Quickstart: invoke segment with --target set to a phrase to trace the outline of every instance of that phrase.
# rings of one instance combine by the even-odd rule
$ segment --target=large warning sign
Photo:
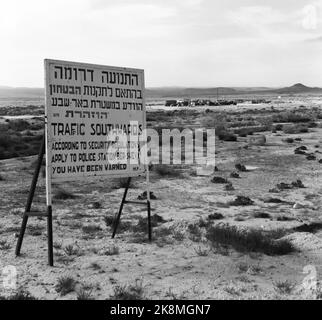
[[[144,71],[139,69],[124,68],[51,60],[45,60],[46,94],[46,146],[48,171],[51,181],[60,181],[78,179],[88,176],[103,176],[132,177],[142,174],[145,168],[140,158],[140,137],[145,128]]]

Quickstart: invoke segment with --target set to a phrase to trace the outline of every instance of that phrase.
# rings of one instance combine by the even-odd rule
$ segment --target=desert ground
[[[164,128],[216,128],[216,169],[209,175],[198,175],[198,165],[152,165],[150,187],[156,199],[151,200],[153,223],[152,243],[147,240],[147,215],[145,206],[126,204],[115,240],[111,238],[113,219],[120,205],[124,184],[124,179],[105,179],[63,183],[53,187],[54,268],[47,265],[46,219],[41,217],[30,217],[20,257],[15,257],[14,251],[37,156],[33,155],[39,144],[42,121],[35,107],[34,117],[25,120],[30,126],[14,118],[4,118],[11,113],[2,114],[1,135],[7,134],[9,125],[14,144],[23,141],[23,146],[16,148],[2,139],[0,165],[0,267],[11,265],[17,267],[17,281],[19,292],[37,299],[303,299],[322,299],[319,280],[322,273],[322,180],[322,114],[320,97],[285,97],[269,104],[216,107],[180,108],[149,107],[147,114],[148,126],[160,130]],[[45,210],[45,180],[42,168],[32,209]],[[134,178],[128,197],[135,200],[146,190],[145,177]],[[7,291],[0,283],[0,297],[13,297],[17,291]],[[14,153],[14,158],[6,159]]]

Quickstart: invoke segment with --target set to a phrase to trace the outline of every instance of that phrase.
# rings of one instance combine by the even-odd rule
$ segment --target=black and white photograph
[[[142,317],[146,315],[197,315],[207,318],[218,301],[321,300],[322,293],[322,0],[316,0],[233,0],[218,1],[210,0],[0,0],[0,300],[24,300],[98,300],[110,306],[105,315]],[[121,300],[160,301],[152,309],[139,304],[122,304]]]

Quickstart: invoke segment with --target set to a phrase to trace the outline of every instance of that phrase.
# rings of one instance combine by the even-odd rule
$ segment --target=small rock
[[[306,159],[309,160],[316,160],[316,156],[311,154],[307,156]]]
[[[294,151],[294,155],[295,154],[305,155],[307,153],[305,151],[301,150],[299,150],[295,149]]]
[[[235,171],[231,173],[230,176],[232,178],[240,178],[239,174],[237,173],[239,172],[235,172]]]
[[[305,206],[299,203],[295,203],[293,206],[293,209],[300,209],[305,207]]]
[[[230,202],[230,205],[237,206],[244,206],[253,205],[254,203],[255,202],[248,197],[246,196],[237,196],[237,197],[234,201]]]
[[[102,207],[100,202],[96,201],[91,203],[88,205],[89,210],[90,209],[98,209]]]
[[[284,141],[287,143],[294,143],[295,140],[292,138],[286,138]]]
[[[292,185],[291,185],[287,183],[282,182],[276,185],[276,186],[279,190],[283,190],[292,189]]]
[[[305,187],[301,180],[297,179],[299,180],[297,180],[293,182],[292,183],[293,186],[299,188],[305,188]]]
[[[213,214],[209,214],[208,217],[209,220],[217,220],[222,219],[225,217],[220,213],[211,213]]]
[[[322,159],[321,159],[317,162],[322,163]]]
[[[229,183],[225,185],[225,190],[228,191],[234,191],[235,190],[232,184],[233,183]]]
[[[245,166],[239,163],[235,165],[235,168],[239,171],[246,172],[247,171]]]
[[[285,201],[278,198],[269,198],[262,201],[265,203],[285,203]]]
[[[212,183],[223,184],[229,183],[230,182],[226,179],[222,177],[214,176],[216,177],[213,177],[211,181]]]
[[[147,198],[147,191],[145,191],[140,195],[139,195],[137,199],[140,200],[146,200]],[[150,191],[150,200],[155,200],[158,198],[152,193],[154,192]]]

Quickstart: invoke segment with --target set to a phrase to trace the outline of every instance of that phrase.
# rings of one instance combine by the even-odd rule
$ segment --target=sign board
[[[70,180],[76,180],[91,176],[134,177],[142,174],[145,170],[145,166],[140,160],[139,153],[140,147],[138,141],[130,144],[120,140],[119,134],[139,136],[146,127],[146,121],[144,89],[144,71],[140,69],[123,68],[53,60],[45,60],[46,124],[46,153],[48,180],[55,182]]]

